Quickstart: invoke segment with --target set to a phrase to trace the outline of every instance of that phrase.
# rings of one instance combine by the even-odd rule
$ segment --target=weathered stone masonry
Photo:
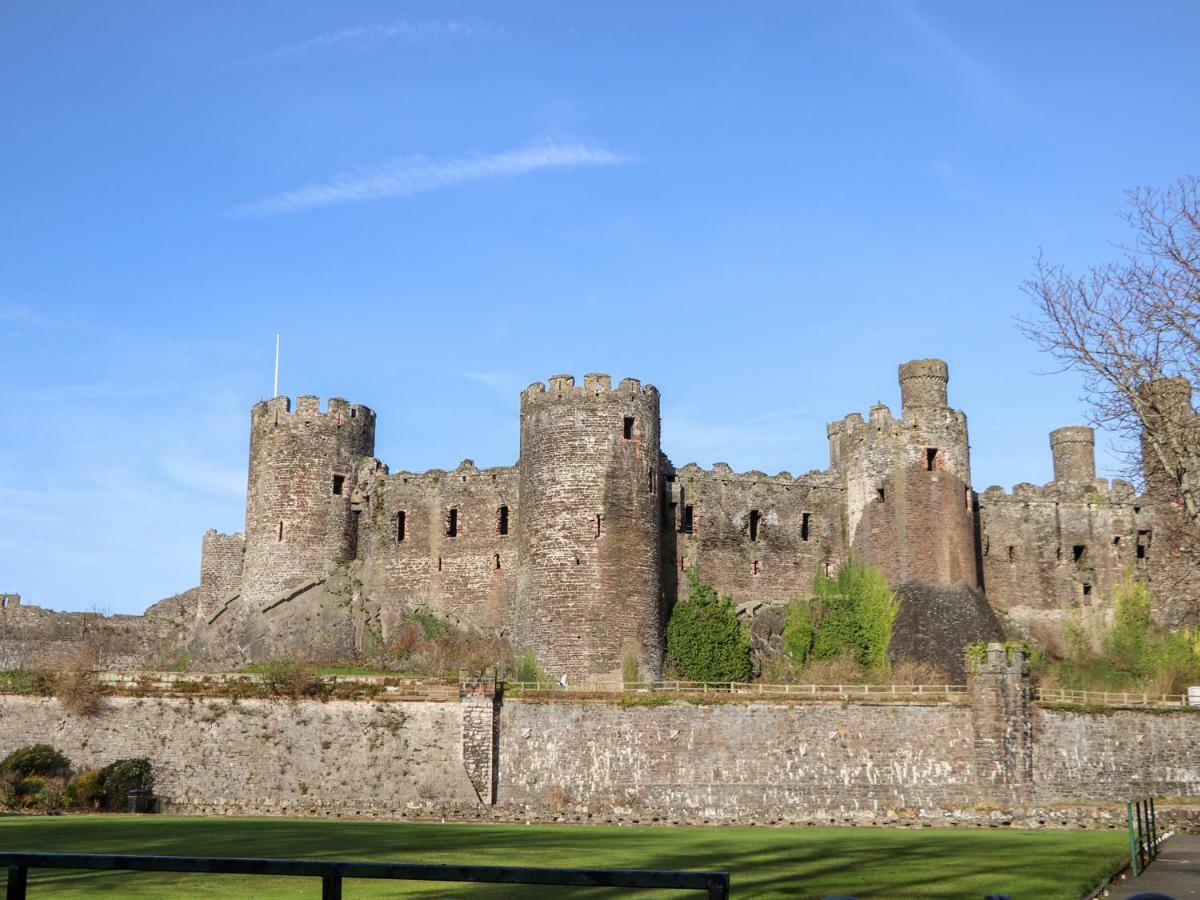
[[[1098,713],[1029,707],[1028,683],[1019,661],[1008,662],[1000,649],[980,669],[967,704],[737,702],[624,707],[611,700],[556,698],[545,700],[496,699],[488,682],[464,682],[461,702],[270,701],[110,698],[95,718],[67,714],[53,699],[0,695],[0,755],[37,740],[53,743],[82,768],[133,755],[150,757],[157,771],[157,789],[167,812],[363,816],[437,816],[682,822],[969,821],[1010,816],[1033,806],[1114,802],[1131,795],[1193,796],[1200,792],[1200,714],[1120,710]]]

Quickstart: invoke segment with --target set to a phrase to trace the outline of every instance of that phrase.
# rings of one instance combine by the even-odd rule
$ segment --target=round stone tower
[[[533,649],[542,668],[557,678],[565,674],[574,683],[590,675],[619,675],[625,657],[636,654],[643,677],[659,677],[663,655],[660,573],[659,391],[634,379],[623,379],[615,390],[608,375],[588,374],[580,387],[566,374],[530,386],[521,395],[520,541],[521,565],[514,621],[514,643],[518,649]]]
[[[288,588],[353,559],[356,549],[357,521],[350,505],[357,463],[374,452],[375,414],[369,408],[331,397],[324,413],[316,396],[300,396],[293,412],[288,397],[279,397],[256,404],[251,411],[251,434],[241,603],[255,610],[267,605]]]
[[[939,408],[947,408],[948,370],[947,362],[937,359],[922,359],[901,364],[899,368],[899,377],[903,409],[926,407]]]
[[[1086,484],[1095,481],[1094,430],[1086,426],[1068,426],[1053,431],[1050,435],[1055,482]]]

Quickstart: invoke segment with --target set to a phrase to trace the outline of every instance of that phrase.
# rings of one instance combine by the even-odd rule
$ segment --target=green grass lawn
[[[1114,866],[1127,848],[1124,832],[841,828],[701,828],[423,824],[398,822],[132,816],[0,817],[0,850],[365,860],[470,864],[730,870],[735,898],[814,897],[842,892],[864,898],[982,898],[989,893],[1008,893],[1015,899],[1078,898]],[[83,896],[140,897],[320,897],[317,879],[44,870],[30,877],[30,898]],[[615,891],[350,880],[345,883],[345,897],[613,897]],[[640,894],[645,897],[703,897],[700,893],[663,891]]]

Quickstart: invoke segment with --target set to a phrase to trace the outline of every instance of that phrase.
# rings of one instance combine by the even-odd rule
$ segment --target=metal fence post
[[[1132,873],[1136,878],[1140,873],[1139,858],[1139,852],[1138,845],[1135,834],[1134,819],[1134,805],[1133,801],[1127,801],[1127,825]]]
[[[1143,800],[1138,802],[1141,818],[1139,822],[1139,829],[1140,845],[1143,855],[1143,868],[1149,865],[1151,859],[1147,839],[1149,831],[1148,822],[1148,812],[1146,808],[1146,802]]]
[[[26,896],[28,867],[22,866],[14,866],[8,868],[6,900],[25,900]]]
[[[342,879],[340,873],[334,871],[322,875],[322,900],[342,900]]]
[[[1153,797],[1148,799],[1149,808],[1150,830],[1150,835],[1151,859],[1157,858],[1158,852],[1157,827],[1156,817],[1155,802]]]

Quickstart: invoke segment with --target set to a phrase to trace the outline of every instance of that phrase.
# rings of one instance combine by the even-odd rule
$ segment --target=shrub
[[[38,805],[45,781],[44,777],[36,775],[8,775],[4,777],[0,793],[0,800],[6,808],[17,810],[33,808]]]
[[[47,744],[38,744],[19,748],[0,761],[0,773],[18,776],[47,776],[56,777],[70,775],[71,763],[63,754]]]
[[[548,687],[553,684],[553,680],[539,665],[535,652],[531,649],[527,649],[513,660],[512,668],[514,681]]]
[[[77,775],[68,782],[64,790],[63,802],[68,808],[83,810],[96,810],[104,807],[104,793],[99,770],[88,770]]]
[[[1127,570],[1121,582],[1113,591],[1112,618],[1107,624],[1100,615],[1085,619],[1078,613],[1068,621],[1065,658],[1050,663],[1035,659],[1035,672],[1041,684],[1079,690],[1131,690],[1153,694],[1181,693],[1187,685],[1200,682],[1200,650],[1193,635],[1186,631],[1173,632],[1156,623],[1151,616],[1152,600],[1148,587]]]
[[[785,654],[795,665],[802,665],[807,661],[812,649],[814,634],[813,611],[811,603],[806,601],[794,601],[789,605],[787,618],[782,633]]]
[[[264,692],[270,696],[296,699],[307,697],[327,698],[330,690],[329,686],[323,678],[317,674],[315,668],[305,659],[278,660],[267,663],[262,670],[262,685]]]
[[[101,769],[97,774],[99,785],[103,795],[103,808],[109,811],[119,812],[126,810],[128,791],[135,789],[153,790],[153,770],[150,761],[144,758],[127,758],[114,761]]]
[[[54,680],[54,696],[65,710],[83,716],[92,716],[100,710],[103,689],[94,672],[87,669],[71,667],[59,673]]]
[[[667,651],[669,658],[687,679],[705,682],[747,681],[751,673],[748,639],[738,619],[731,597],[720,597],[712,585],[701,581],[697,567],[693,566],[687,573],[689,587],[687,597],[676,604],[667,627]]]
[[[851,561],[841,567],[834,579],[819,574],[814,581],[814,598],[819,610],[819,618],[813,642],[812,655],[818,659],[832,659],[849,651],[859,664],[878,671],[885,667],[887,650],[899,605],[894,594],[888,588],[885,576],[879,569]]]

